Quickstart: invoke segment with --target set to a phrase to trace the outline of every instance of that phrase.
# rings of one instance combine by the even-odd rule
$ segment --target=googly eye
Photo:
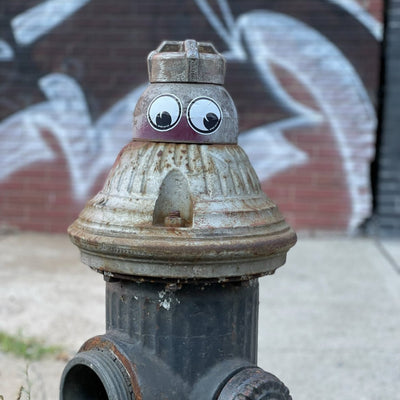
[[[221,122],[222,118],[222,114],[220,108],[215,101],[210,98],[206,97],[200,97],[195,99],[189,104],[187,112],[187,119],[191,127],[197,132],[203,135],[207,135],[211,134],[217,130]]]
[[[170,94],[166,94],[158,97],[154,99],[148,108],[147,116],[149,121],[153,128],[159,131],[167,131],[173,128],[177,124],[180,119],[182,112],[182,108],[181,104],[179,100],[176,96]]]

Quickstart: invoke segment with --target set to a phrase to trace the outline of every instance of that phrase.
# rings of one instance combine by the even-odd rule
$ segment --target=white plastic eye
[[[187,112],[187,119],[191,127],[197,132],[203,135],[207,135],[211,134],[218,129],[222,119],[222,114],[219,106],[211,98],[205,97],[200,97],[195,99],[189,104]]]
[[[166,94],[158,97],[154,99],[148,108],[147,116],[150,123],[154,129],[161,131],[166,131],[171,129],[177,124],[180,119],[182,111],[182,107],[180,101],[176,96],[170,94]]]

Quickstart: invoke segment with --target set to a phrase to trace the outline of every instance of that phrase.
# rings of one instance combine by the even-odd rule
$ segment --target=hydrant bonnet
[[[81,250],[83,262],[102,272],[159,278],[200,279],[244,279],[271,273],[285,262],[287,250],[296,242],[296,235],[283,218],[277,207],[263,192],[258,178],[245,153],[237,143],[237,114],[232,99],[222,85],[226,62],[212,45],[188,40],[184,42],[165,42],[149,56],[149,74],[151,83],[139,100],[134,113],[134,140],[122,150],[113,167],[102,190],[92,199],[69,229],[72,240]]]

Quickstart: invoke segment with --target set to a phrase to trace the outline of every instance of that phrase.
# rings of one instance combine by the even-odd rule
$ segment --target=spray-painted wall
[[[268,195],[276,201],[287,218],[296,228],[341,230],[354,229],[371,213],[370,177],[369,166],[374,154],[381,31],[381,9],[383,0],[366,1],[340,0],[213,0],[154,1],[134,0],[7,0],[0,7],[0,226],[15,226],[27,229],[63,231],[91,195],[98,191],[119,150],[130,140],[132,113],[137,99],[147,82],[146,55],[164,39],[212,41],[228,60],[226,87],[235,100],[240,119],[240,143],[248,153]]]

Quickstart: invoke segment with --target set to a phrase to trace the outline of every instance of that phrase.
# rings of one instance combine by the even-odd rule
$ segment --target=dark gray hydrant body
[[[102,190],[92,199],[69,229],[70,238],[80,249],[83,262],[104,275],[106,283],[106,334],[88,340],[66,367],[61,380],[60,400],[112,399],[237,400],[291,399],[288,390],[277,378],[257,367],[258,277],[272,273],[285,262],[286,253],[296,240],[295,234],[283,219],[276,206],[263,193],[258,179],[244,152],[237,144],[238,125],[236,111],[232,99],[223,87],[225,61],[212,45],[188,40],[184,42],[165,42],[148,57],[150,84],[139,100],[134,113],[134,140],[121,151]]]

